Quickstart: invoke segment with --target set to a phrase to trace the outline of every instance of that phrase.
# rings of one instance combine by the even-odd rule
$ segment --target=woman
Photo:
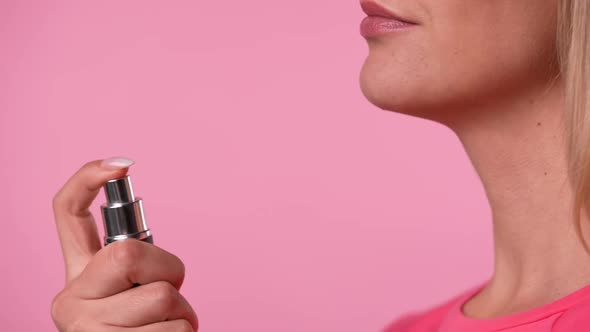
[[[381,3],[361,1],[362,9],[370,16],[361,23],[361,31],[371,49],[360,75],[361,89],[368,100],[380,108],[436,121],[449,127],[458,135],[482,181],[493,212],[495,261],[493,277],[483,283],[423,312],[410,313],[396,320],[386,330],[390,332],[477,331],[590,331],[590,266],[587,205],[590,173],[590,95],[587,80],[590,74],[590,1],[586,0],[420,0],[410,1],[382,0]],[[183,264],[177,257],[155,246],[133,240],[114,243],[101,250],[94,220],[88,209],[104,182],[124,175],[133,162],[123,158],[90,161],[70,178],[54,197],[53,206],[66,266],[67,286],[53,300],[52,316],[60,331],[197,331],[198,323],[194,311],[178,291],[184,276]],[[145,300],[138,303],[137,296]]]

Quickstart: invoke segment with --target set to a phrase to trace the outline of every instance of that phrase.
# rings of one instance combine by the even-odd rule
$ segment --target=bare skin
[[[465,304],[463,311],[469,317],[486,318],[518,312],[545,304],[570,293],[590,283],[590,260],[573,232],[570,209],[572,194],[565,178],[565,153],[562,138],[563,88],[555,64],[555,19],[557,0],[422,0],[408,1],[382,0],[382,5],[419,23],[407,31],[368,39],[369,53],[361,71],[360,82],[362,91],[369,101],[381,108],[435,121],[447,126],[458,135],[482,180],[493,212],[495,264],[494,275],[486,288]],[[101,249],[94,220],[88,209],[105,181],[124,175],[128,169],[106,170],[99,167],[100,159],[85,164],[54,196],[53,207],[66,267],[66,285],[53,301],[52,316],[59,331],[197,331],[198,323],[195,312],[179,292],[184,276],[184,266],[177,257],[156,246],[132,240],[113,244]]]
[[[152,332],[179,331],[190,332],[198,330],[198,322],[195,312],[179,291],[184,279],[184,266],[179,258],[154,245],[135,240],[128,240],[112,243],[102,249],[96,228],[96,223],[88,208],[106,181],[125,175],[128,169],[106,169],[100,166],[101,159],[87,163],[78,170],[55,195],[53,201],[53,208],[66,268],[66,284],[63,290],[56,295],[52,303],[51,314],[57,328],[61,331]],[[139,287],[131,287],[138,282]]]
[[[419,24],[407,30],[368,38],[369,54],[363,66],[360,77],[361,89],[369,101],[384,110],[393,111],[438,122],[450,128],[460,139],[482,182],[493,214],[494,245],[494,272],[489,284],[463,306],[464,315],[474,318],[490,318],[519,312],[544,305],[590,284],[590,258],[574,233],[572,213],[572,191],[566,178],[565,145],[563,136],[564,88],[556,65],[555,46],[557,1],[525,0],[521,1],[501,0],[496,1],[434,0],[401,1],[382,0],[381,5]],[[584,215],[582,225],[588,225],[588,217]]]
[[[559,111],[563,102],[560,92],[557,87],[544,94],[522,101],[522,105],[515,105],[511,112],[503,112],[507,115],[503,120],[496,112],[491,119],[479,118],[453,123],[455,131],[463,144],[484,186],[493,213],[494,250],[495,256],[494,273],[488,286],[463,306],[465,315],[476,318],[489,318],[519,312],[549,303],[570,293],[590,283],[590,260],[574,231],[571,213],[573,195],[566,177],[565,153]],[[582,221],[582,225],[588,225],[586,216]]]

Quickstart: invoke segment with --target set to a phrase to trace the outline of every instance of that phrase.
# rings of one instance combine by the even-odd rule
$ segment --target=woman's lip
[[[360,4],[363,11],[369,16],[379,16],[396,20],[402,22],[410,24],[417,24],[401,17],[396,14],[385,8],[379,4],[371,0],[361,0]]]
[[[360,28],[361,35],[366,38],[376,36],[390,32],[406,29],[410,27],[415,26],[415,24],[409,23],[395,19],[378,16],[367,16],[361,21]]]

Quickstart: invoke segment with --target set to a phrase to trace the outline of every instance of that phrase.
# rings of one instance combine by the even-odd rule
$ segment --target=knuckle
[[[58,210],[65,205],[65,198],[62,190],[61,189],[53,196],[52,201],[52,208],[56,211]]]
[[[52,299],[51,306],[50,311],[51,309],[51,315],[52,319],[57,323],[61,321],[63,317],[64,309],[65,302],[64,304],[64,297],[62,292],[60,292]]]
[[[65,332],[83,332],[96,331],[96,326],[93,326],[93,321],[91,321],[87,319],[78,319],[69,324],[68,326],[65,330]]]
[[[101,161],[99,160],[89,160],[91,161],[86,161],[80,168],[80,169],[84,169],[92,167]]]
[[[193,311],[193,317],[195,325],[193,328],[192,324],[191,326],[189,321],[188,321],[191,328],[190,332],[191,331],[197,332],[199,328],[199,320],[196,314]]]
[[[179,321],[179,325],[177,331],[180,332],[192,332],[194,331],[189,321],[183,319]]]
[[[177,276],[181,284],[183,280],[184,280],[186,272],[186,267],[184,263],[181,259],[176,256],[174,256],[175,259],[177,263],[178,269],[178,274]]]
[[[69,201],[69,197],[64,194],[64,190],[68,185],[68,181],[75,177],[79,174],[80,170],[92,167],[100,161],[94,159],[93,161],[89,161],[85,163],[80,168],[70,179],[54,194],[52,201],[52,206],[54,210],[62,209],[68,205]]]
[[[130,239],[130,240],[117,241],[106,247],[110,249],[110,254],[113,265],[118,269],[125,273],[125,274],[132,275],[136,272],[138,261],[142,259],[143,253],[143,249],[140,242],[135,240]]]
[[[53,298],[51,304],[51,317],[54,323],[59,331],[65,331],[69,332],[82,331],[86,325],[81,323],[80,318],[82,317],[79,315],[75,315],[72,309],[74,306],[71,302],[72,299],[67,293],[64,289]]]
[[[89,330],[88,326],[84,321],[80,320],[74,320],[65,330],[68,332],[88,332]]]
[[[166,282],[157,282],[154,286],[152,295],[156,306],[163,311],[170,311],[178,305],[178,293],[176,289],[170,283]]]

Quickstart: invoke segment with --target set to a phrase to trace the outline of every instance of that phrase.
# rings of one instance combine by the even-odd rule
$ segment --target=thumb
[[[107,159],[91,161],[83,165],[63,186],[55,195],[52,202],[55,220],[62,250],[66,269],[66,283],[78,276],[95,253],[101,249],[101,243],[98,235],[96,222],[89,208],[106,181],[124,176],[129,168],[134,162],[130,159],[119,157],[115,157]]]

